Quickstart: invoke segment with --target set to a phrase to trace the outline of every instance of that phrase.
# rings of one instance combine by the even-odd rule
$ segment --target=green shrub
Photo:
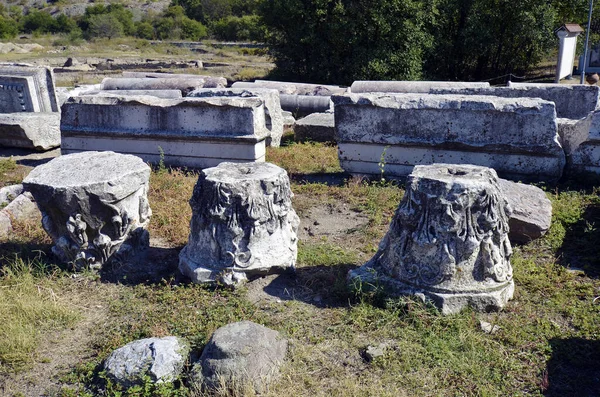
[[[265,29],[257,15],[246,15],[241,17],[231,16],[219,20],[212,24],[211,30],[214,37],[221,40],[236,41],[263,41],[265,37]]]
[[[136,36],[140,38],[150,40],[154,39],[155,35],[154,27],[151,23],[146,21],[141,21],[143,22],[138,22],[136,25]]]
[[[19,31],[17,22],[12,19],[8,17],[4,17],[0,15],[0,39],[10,39],[16,37]]]

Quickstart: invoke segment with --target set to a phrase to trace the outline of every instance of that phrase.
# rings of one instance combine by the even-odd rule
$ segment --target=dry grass
[[[286,170],[290,176],[298,174],[331,173],[342,172],[339,162],[337,152],[337,146],[328,145],[320,143],[302,143],[288,142],[283,144],[281,148],[267,148],[267,161],[278,165]]]

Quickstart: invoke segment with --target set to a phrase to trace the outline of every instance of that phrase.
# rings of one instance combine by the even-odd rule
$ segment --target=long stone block
[[[474,96],[404,94],[351,94],[332,97],[335,107],[335,125],[341,165],[347,171],[355,174],[380,175],[383,167],[384,176],[403,177],[409,174],[413,166],[441,162],[455,164],[471,164],[492,167],[500,174],[510,179],[557,181],[561,177],[565,162],[565,155],[558,140],[556,116],[553,102],[538,99],[520,98],[514,99]]]
[[[93,91],[87,91],[80,94],[81,95],[92,95],[109,96],[113,95],[120,96],[139,96],[146,95],[160,98],[169,99],[173,99],[182,98],[182,94],[180,90],[97,90]]]
[[[166,99],[147,97],[110,97],[82,96],[70,99],[63,105],[61,122],[62,152],[69,153],[91,150],[109,150],[137,155],[146,161],[159,162],[162,150],[165,164],[198,168],[210,167],[224,161],[241,162],[264,161],[265,149],[265,140],[270,134],[265,125],[264,101],[259,97],[243,98],[237,97]]]
[[[102,82],[101,90],[180,90],[184,96],[196,89],[203,88],[206,81],[199,76],[198,78],[105,78]]]
[[[482,88],[489,87],[489,83],[485,82],[477,82],[473,83],[469,82],[426,81],[354,81],[350,88],[351,93],[387,92],[390,93],[428,93],[433,89],[456,88]]]
[[[229,97],[258,97],[263,99],[265,106],[265,120],[266,126],[270,131],[270,136],[267,140],[267,145],[274,147],[279,147],[283,133],[283,115],[278,91],[274,89],[266,89],[216,88],[202,88],[189,93],[187,97],[194,98]]]
[[[600,96],[600,87],[596,86],[582,85],[548,84],[521,84],[511,83],[509,87],[465,88],[432,88],[428,93],[435,94],[474,95],[486,95],[510,98],[526,97],[531,98],[540,98],[555,103],[556,109],[557,117],[561,118],[580,119],[589,115],[589,113],[597,109]]]
[[[0,63],[0,113],[27,112],[58,112],[58,103],[55,91],[53,75],[51,69],[44,67],[36,67],[26,64]]]
[[[277,89],[281,94],[294,95],[319,96],[330,96],[334,94],[344,94],[348,92],[347,88],[339,86],[289,82],[278,81],[256,80],[253,82],[235,82],[231,87],[238,88],[266,88]]]
[[[134,78],[189,78],[200,79],[204,80],[203,88],[223,88],[227,86],[227,79],[223,77],[208,76],[204,75],[190,74],[166,73],[148,72],[131,72],[125,71],[122,73],[123,77]]]

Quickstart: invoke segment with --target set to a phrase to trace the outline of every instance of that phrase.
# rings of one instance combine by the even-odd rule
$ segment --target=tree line
[[[135,21],[132,12],[120,4],[96,4],[87,8],[83,16],[76,18],[34,10],[23,15],[20,8],[0,6],[0,38],[10,38],[20,33],[62,33],[84,38],[130,36],[148,39],[176,39],[199,40],[209,37],[223,40],[258,41],[266,43],[276,65],[274,77],[314,82],[346,84],[363,79],[422,79],[479,81],[509,74],[522,75],[556,50],[557,40],[553,30],[567,22],[586,24],[589,0],[260,0],[172,0],[171,6],[158,15],[148,14]],[[600,5],[595,13],[600,16]],[[594,31],[593,39],[600,38]]]

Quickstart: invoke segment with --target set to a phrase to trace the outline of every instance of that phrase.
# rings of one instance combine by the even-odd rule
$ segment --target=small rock
[[[377,346],[368,346],[364,353],[365,358],[367,362],[371,362],[377,358],[380,357],[384,356],[385,352],[388,346],[384,343],[382,343]]]
[[[189,352],[189,347],[184,341],[174,336],[159,338],[148,338],[134,341],[112,352],[103,364],[108,376],[114,381],[126,387],[130,387],[141,382],[144,375],[148,375],[153,381],[157,383],[174,381],[181,373]]]
[[[23,192],[23,187],[21,183],[16,185],[12,185],[0,188],[0,208],[1,208],[7,205]]]
[[[494,334],[500,330],[501,328],[500,326],[496,325],[492,325],[492,324],[481,320],[480,322],[480,326],[482,331],[488,334]]]
[[[14,219],[20,221],[41,221],[41,214],[32,196],[29,192],[25,192],[19,195],[6,206],[2,211],[10,215]]]
[[[287,340],[283,339],[278,332],[249,321],[243,321],[229,324],[216,330],[203,351],[199,360],[193,367],[190,378],[193,385],[198,389],[219,390],[223,388],[243,391],[248,386],[253,387],[259,393],[265,391],[270,383],[279,376],[279,368],[284,360],[287,349]]]

